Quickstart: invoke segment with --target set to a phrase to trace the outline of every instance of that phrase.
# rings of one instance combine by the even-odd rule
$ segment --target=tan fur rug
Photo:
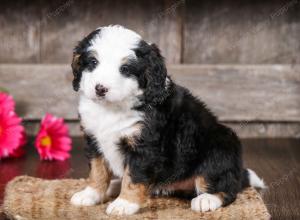
[[[255,189],[251,188],[246,189],[243,193],[239,194],[237,200],[232,204],[225,208],[221,208],[213,212],[199,213],[195,212],[190,209],[190,201],[171,198],[156,198],[148,199],[144,207],[140,211],[140,213],[125,218],[121,217],[109,216],[104,213],[108,203],[95,206],[85,207],[77,207],[70,204],[70,199],[72,194],[84,187],[86,183],[84,179],[76,180],[72,179],[58,180],[46,180],[25,176],[20,176],[9,182],[6,188],[3,209],[8,218],[21,220],[26,219],[44,220],[49,219],[53,220],[60,219],[73,220],[88,219],[92,220],[111,219],[134,219],[138,220],[145,219],[157,219],[172,220],[213,219],[213,220],[220,219],[270,219],[270,215],[267,210],[259,194]]]

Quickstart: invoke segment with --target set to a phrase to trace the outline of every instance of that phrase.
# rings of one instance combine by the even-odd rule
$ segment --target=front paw
[[[93,188],[89,186],[83,190],[74,194],[71,199],[71,203],[74,205],[81,206],[92,206],[97,204],[103,201],[104,199],[102,195],[96,190]]]
[[[191,201],[191,209],[198,212],[203,211],[201,212],[213,211],[217,209],[222,206],[222,202],[218,196],[212,194],[204,193],[200,195],[199,195]]]
[[[131,215],[137,213],[140,208],[140,205],[136,203],[129,202],[128,200],[120,198],[118,198],[113,201],[113,202],[109,204],[106,210],[106,213],[112,215]]]

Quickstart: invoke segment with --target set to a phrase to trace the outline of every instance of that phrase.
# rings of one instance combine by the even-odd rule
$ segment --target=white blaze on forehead
[[[100,34],[95,37],[92,41],[92,45],[90,46],[89,50],[95,50],[100,58],[100,63],[103,58],[103,60],[112,61],[116,61],[121,59],[127,56],[135,56],[134,52],[132,49],[136,48],[141,39],[141,36],[131,30],[125,28],[121,26],[108,26],[106,27],[101,27]]]
[[[105,96],[105,100],[111,102],[119,102],[128,99],[132,100],[132,98],[140,94],[140,90],[136,79],[130,77],[126,77],[120,72],[120,68],[127,59],[133,59],[137,58],[133,49],[137,48],[141,38],[139,35],[132,31],[121,26],[109,26],[107,27],[101,27],[99,34],[95,35],[91,41],[91,45],[88,49],[88,51],[92,51],[98,61],[99,61],[96,67],[91,71],[88,70],[83,73],[80,85],[80,89],[89,99],[97,99],[95,91],[95,86],[99,84],[108,89],[108,91]]]

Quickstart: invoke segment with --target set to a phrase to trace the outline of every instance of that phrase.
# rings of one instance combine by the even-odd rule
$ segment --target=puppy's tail
[[[242,182],[243,188],[250,186],[261,189],[265,189],[267,188],[263,180],[260,178],[258,176],[253,170],[249,169],[244,169],[243,174],[243,180]]]

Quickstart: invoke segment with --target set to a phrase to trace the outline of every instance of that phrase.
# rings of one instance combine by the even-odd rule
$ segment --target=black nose
[[[102,96],[106,96],[105,95],[108,91],[108,89],[103,86],[99,84],[97,84],[95,88],[97,96],[104,97]]]

